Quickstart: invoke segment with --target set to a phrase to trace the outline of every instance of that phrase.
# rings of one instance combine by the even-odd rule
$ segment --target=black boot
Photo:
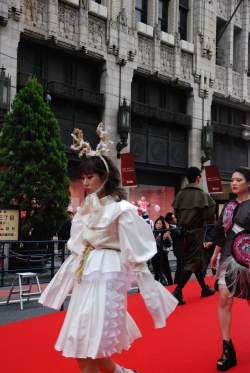
[[[175,289],[172,294],[179,302],[178,306],[179,305],[185,305],[186,303],[184,299],[183,298],[182,294],[182,290],[190,278],[192,274],[193,273],[187,270],[183,270],[181,273],[177,287]]]
[[[232,367],[237,365],[237,363],[236,352],[231,339],[230,340],[230,341],[223,340],[223,352],[222,356],[217,362],[217,370],[220,371],[226,371],[230,369]]]
[[[202,289],[201,296],[202,297],[207,297],[215,294],[215,290],[210,288],[205,282],[204,279],[202,271],[202,268],[199,266],[196,271],[195,274],[196,277]]]
[[[183,299],[182,292],[177,293],[176,290],[172,292],[172,294],[178,301],[179,302],[178,305],[185,305],[186,303],[187,302]]]

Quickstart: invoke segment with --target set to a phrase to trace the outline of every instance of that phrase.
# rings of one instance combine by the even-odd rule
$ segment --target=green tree
[[[67,218],[66,210],[70,200],[69,180],[67,176],[67,160],[64,152],[65,146],[61,141],[58,123],[50,109],[49,105],[44,102],[42,86],[38,83],[36,78],[29,78],[26,86],[16,94],[12,104],[12,110],[5,118],[0,138],[0,165],[4,165],[6,169],[0,172],[0,199],[2,203],[9,204],[16,199],[20,206],[20,210],[26,211],[26,218],[21,220],[21,238],[27,238],[29,230],[33,227],[33,240],[48,239],[50,235],[58,232],[60,227]]]

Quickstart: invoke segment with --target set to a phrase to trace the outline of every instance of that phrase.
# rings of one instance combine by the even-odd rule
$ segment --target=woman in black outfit
[[[157,248],[157,252],[153,258],[151,260],[154,272],[154,274],[155,280],[159,281],[160,280],[160,276],[161,254],[161,241],[163,237],[163,248],[162,257],[163,263],[162,267],[167,279],[168,285],[172,285],[173,283],[168,257],[168,251],[165,249],[172,246],[171,245],[170,233],[169,231],[165,231],[165,228],[164,217],[160,217],[155,221],[154,226],[154,235],[156,242]]]

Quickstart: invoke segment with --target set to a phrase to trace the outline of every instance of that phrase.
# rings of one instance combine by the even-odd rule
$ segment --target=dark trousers
[[[177,287],[175,288],[175,292],[179,294],[181,294],[184,287],[189,280],[192,274],[192,272],[184,269],[181,274],[180,277]],[[207,288],[207,286],[204,280],[204,278],[202,272],[202,264],[203,263],[199,262],[194,273],[202,290],[206,290]]]
[[[173,283],[170,266],[168,258],[168,252],[164,251],[163,250],[162,257],[163,262],[162,264],[163,272],[165,273],[167,281],[168,281],[168,285],[172,285]],[[160,252],[157,252],[157,253],[151,260],[154,272],[154,274],[155,280],[159,281],[160,277],[160,273],[161,257]]]
[[[184,255],[177,255],[176,258],[176,270],[174,280],[174,284],[178,284],[179,279],[182,271],[183,270],[184,262]]]

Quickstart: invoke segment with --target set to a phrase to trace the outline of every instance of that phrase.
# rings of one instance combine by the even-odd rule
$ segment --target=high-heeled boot
[[[237,363],[236,352],[231,339],[230,340],[230,341],[223,340],[223,352],[221,357],[217,362],[217,370],[220,371],[226,371],[230,369],[232,367],[237,365]]]

